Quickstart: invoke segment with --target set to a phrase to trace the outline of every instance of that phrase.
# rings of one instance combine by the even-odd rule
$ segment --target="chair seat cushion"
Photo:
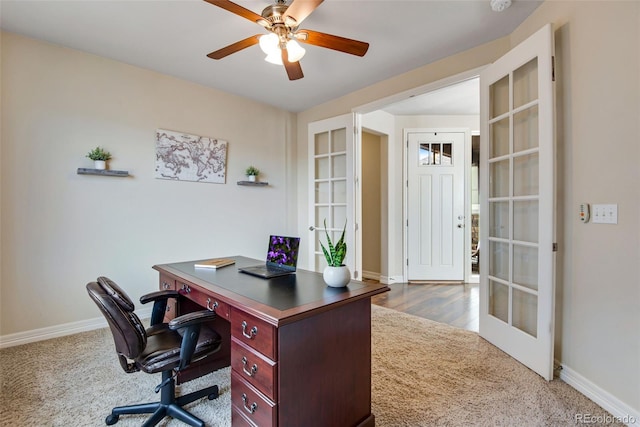
[[[136,359],[136,364],[143,371],[147,373],[154,373],[176,368],[180,362],[180,349],[182,338],[178,332],[162,328],[156,328],[153,334],[147,337],[147,344],[144,350]],[[193,356],[191,361],[196,361],[207,355],[218,351],[221,345],[221,336],[214,330],[204,325],[201,328],[198,342]]]

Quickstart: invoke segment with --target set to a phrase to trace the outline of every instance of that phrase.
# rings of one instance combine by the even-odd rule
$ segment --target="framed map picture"
[[[226,169],[227,141],[212,138],[159,129],[156,132],[156,158],[155,177],[161,179],[215,183],[226,183]]]

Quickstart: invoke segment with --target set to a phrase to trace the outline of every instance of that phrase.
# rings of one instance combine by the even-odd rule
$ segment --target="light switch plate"
[[[593,223],[610,224],[618,224],[618,204],[593,204],[591,212],[591,219]]]

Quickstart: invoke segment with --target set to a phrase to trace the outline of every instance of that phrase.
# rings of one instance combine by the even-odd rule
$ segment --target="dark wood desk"
[[[169,307],[168,318],[184,312],[205,307],[218,313],[216,328],[225,337],[225,352],[215,366],[207,366],[209,370],[231,365],[231,384],[232,422],[234,426],[319,426],[375,426],[375,420],[371,410],[371,306],[370,297],[388,290],[386,285],[353,281],[345,288],[330,288],[323,281],[321,274],[300,270],[294,275],[265,280],[238,272],[238,267],[260,264],[264,261],[235,256],[236,264],[216,270],[195,268],[194,261],[157,265],[152,268],[160,272],[160,289],[175,289],[182,292],[192,304]]]

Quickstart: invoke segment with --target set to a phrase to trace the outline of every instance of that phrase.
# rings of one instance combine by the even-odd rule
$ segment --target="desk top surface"
[[[366,283],[358,281],[351,281],[345,288],[333,288],[326,285],[320,273],[297,269],[295,274],[268,279],[261,278],[242,273],[237,269],[263,263],[264,261],[238,256],[230,256],[236,260],[236,264],[217,269],[196,268],[194,264],[200,260],[173,263],[153,266],[156,270],[174,275],[214,291],[227,290],[238,296],[252,300],[281,312],[291,311],[304,306],[308,307],[319,306],[351,298],[369,296],[388,290],[387,286],[379,283]]]

